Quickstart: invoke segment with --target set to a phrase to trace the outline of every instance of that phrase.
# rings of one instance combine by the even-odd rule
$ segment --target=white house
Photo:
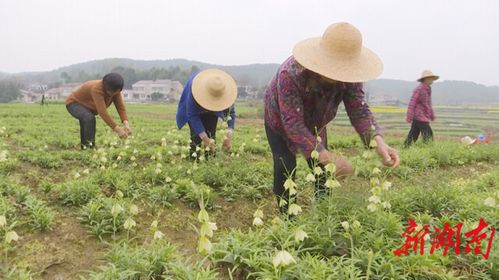
[[[121,92],[123,96],[124,99],[127,100],[132,100],[133,92],[133,90],[129,89],[123,89]]]
[[[257,99],[259,93],[257,89],[249,85],[238,85],[238,97],[241,98]]]
[[[70,83],[62,85],[59,87],[50,89],[44,92],[45,98],[49,100],[62,100],[66,99],[69,95],[81,85],[81,83]]]
[[[137,82],[132,85],[132,90],[130,93],[129,91],[123,92],[125,99],[129,100],[144,101],[150,101],[154,100],[159,101],[178,101],[182,92],[183,88],[182,84],[178,81],[166,80],[142,80]]]
[[[178,81],[164,80],[142,80],[132,85],[132,89],[124,89],[122,92],[124,99],[128,101],[137,101],[141,102],[154,101],[179,101],[183,88],[182,84]],[[82,83],[68,83],[56,88],[54,88],[39,92],[38,90],[43,89],[40,87],[34,87],[35,90],[21,90],[21,95],[18,99],[27,102],[36,102],[41,101],[43,95],[46,100],[63,100],[79,87]]]
[[[28,90],[21,89],[20,91],[20,95],[18,99],[24,102],[29,103],[35,102],[41,100],[42,96],[42,94],[40,93],[38,93]]]
[[[41,93],[47,90],[48,89],[48,85],[44,84],[36,83],[29,85],[28,89],[30,92]]]

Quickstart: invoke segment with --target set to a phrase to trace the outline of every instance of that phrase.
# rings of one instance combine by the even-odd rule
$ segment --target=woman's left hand
[[[376,149],[378,154],[382,159],[382,163],[386,166],[393,167],[397,167],[400,163],[400,158],[397,151],[389,146],[385,143],[381,136],[376,136],[375,138],[377,145]]]
[[[231,150],[232,144],[232,136],[233,132],[232,128],[229,128],[227,131],[226,136],[224,138],[223,145],[222,147],[225,152],[229,152]]]
[[[125,128],[125,130],[129,136],[130,134],[131,136],[132,132],[133,132],[131,127],[130,126],[128,121],[124,121],[123,123]]]
[[[229,152],[231,150],[232,142],[230,137],[226,137],[223,142],[223,150],[227,152]]]

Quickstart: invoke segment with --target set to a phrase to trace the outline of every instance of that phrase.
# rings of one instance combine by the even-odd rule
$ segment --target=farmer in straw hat
[[[406,120],[408,123],[412,123],[411,128],[404,144],[405,148],[409,146],[418,139],[420,133],[422,134],[424,143],[433,139],[433,133],[429,122],[435,120],[435,116],[431,101],[431,86],[435,80],[439,79],[439,76],[435,75],[429,70],[424,70],[421,76],[417,81],[421,83],[414,89],[407,111]]]
[[[119,137],[123,139],[128,137],[133,132],[129,124],[125,105],[121,91],[124,85],[124,81],[121,75],[116,73],[109,73],[104,76],[102,80],[96,80],[88,81],[83,84],[65,99],[65,104],[69,113],[75,118],[79,120],[80,127],[81,149],[95,148],[95,142],[96,122],[95,115],[97,114],[104,120],[106,124],[116,132]],[[123,129],[117,124],[106,110],[113,102],[124,126]]]
[[[352,124],[367,147],[373,138],[377,144],[377,151],[386,166],[396,167],[399,163],[399,157],[396,150],[388,146],[384,141],[379,127],[365,102],[362,82],[376,78],[382,71],[382,62],[372,51],[362,46],[362,35],[355,27],[348,23],[336,23],[328,27],[322,37],[303,40],[294,46],[293,53],[280,67],[265,92],[265,128],[273,156],[274,166],[274,176],[273,189],[281,206],[280,211],[285,212],[287,207],[281,204],[281,200],[288,201],[289,195],[284,186],[285,179],[293,173],[296,166],[296,153],[300,151],[305,157],[310,167],[313,167],[312,152],[317,150],[319,163],[322,168],[330,163],[336,164],[336,175],[348,175],[354,170],[346,159],[327,151],[326,125],[335,118],[339,105],[343,102]],[[316,194],[324,193],[324,178],[316,178]]]
[[[187,82],[182,93],[178,106],[176,120],[178,128],[181,129],[186,123],[189,125],[191,138],[191,156],[194,160],[200,157],[199,148],[201,143],[211,151],[214,152],[216,148],[215,141],[217,122],[220,117],[228,123],[228,129],[223,144],[223,149],[227,151],[231,149],[231,142],[235,120],[235,112],[234,103],[237,97],[237,85],[233,78],[225,72],[217,69],[209,69],[200,72],[192,76]]]

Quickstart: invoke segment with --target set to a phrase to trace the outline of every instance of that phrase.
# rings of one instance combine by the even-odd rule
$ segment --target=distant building
[[[183,88],[182,84],[178,81],[164,80],[142,80],[132,85],[132,89],[125,89],[121,91],[125,100],[130,101],[146,102],[153,101],[179,101]],[[21,96],[17,99],[29,103],[41,101],[43,95],[45,96],[45,100],[51,101],[56,100],[64,100],[82,84],[80,83],[68,83],[56,88],[46,89],[46,87],[34,85],[32,88],[31,86],[26,90],[21,90]]]
[[[42,94],[40,93],[38,93],[28,90],[21,89],[20,91],[20,95],[18,99],[19,100],[28,103],[32,103],[42,99]]]
[[[140,101],[178,101],[182,92],[183,88],[182,84],[178,81],[166,80],[141,80],[132,85],[132,90],[130,91],[128,90],[123,92],[125,100]]]
[[[59,87],[50,89],[45,92],[45,99],[50,100],[62,100],[66,99],[69,95],[81,85],[81,83],[70,83],[62,85]]]
[[[389,95],[378,95],[372,96],[374,95],[369,95],[366,99],[368,100],[368,104],[371,105],[383,105],[399,107],[406,107],[408,103],[403,102],[400,100]]]
[[[251,86],[247,85],[238,85],[238,98],[249,99],[257,99],[259,95],[259,93],[257,89]]]
[[[44,86],[30,85],[27,90],[20,90],[21,94],[19,100],[29,103],[41,101],[43,96],[45,96],[45,100],[63,100],[77,88],[82,84],[80,83],[70,83],[59,86],[61,87],[48,89]]]
[[[41,93],[45,92],[48,88],[48,85],[44,84],[36,83],[32,84],[31,83],[28,87],[28,91],[36,93]]]
[[[131,100],[133,95],[133,90],[129,89],[123,89],[122,92],[123,98],[126,100]]]

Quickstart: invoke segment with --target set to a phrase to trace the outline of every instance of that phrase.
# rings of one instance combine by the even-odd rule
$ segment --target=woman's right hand
[[[336,170],[336,176],[342,177],[343,176],[348,176],[354,173],[354,170],[352,166],[346,158],[337,156],[335,160]]]
[[[205,137],[203,137],[202,140],[204,146],[209,148],[211,152],[216,150],[216,145],[214,139],[212,139],[207,136]]]
[[[319,151],[319,155],[318,159],[321,164],[325,166],[328,164],[333,162],[333,158],[332,153],[331,153],[325,149],[320,152]]]
[[[121,139],[126,139],[128,137],[128,133],[122,128],[118,126],[117,125],[114,129],[114,130]]]
[[[213,139],[209,139],[209,142],[204,144],[206,145],[204,146],[209,147],[210,151],[215,151],[216,149],[216,145],[214,140]]]
[[[325,149],[320,152],[319,153],[319,158],[318,158],[320,163],[325,166],[330,163],[334,163],[336,167],[336,176],[345,176],[349,175],[353,173],[353,168],[349,162],[346,158],[335,155]]]

